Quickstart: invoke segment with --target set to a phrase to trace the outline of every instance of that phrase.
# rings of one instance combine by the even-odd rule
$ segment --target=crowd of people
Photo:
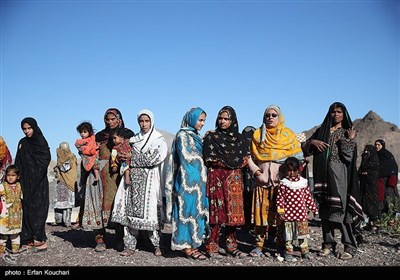
[[[155,116],[150,110],[142,110],[137,113],[138,133],[126,128],[120,111],[113,107],[104,113],[105,128],[95,134],[90,122],[82,122],[76,127],[80,137],[75,143],[76,150],[81,158],[80,163],[67,142],[60,142],[57,154],[54,214],[56,219],[53,225],[62,225],[75,230],[91,231],[96,244],[95,251],[101,253],[107,250],[106,228],[114,229],[118,242],[116,248],[124,258],[135,254],[139,233],[144,232],[153,246],[154,255],[158,257],[163,255],[160,245],[161,230],[164,224],[170,224],[172,231],[170,249],[181,251],[184,257],[196,260],[219,259],[227,255],[239,258],[263,256],[267,246],[275,246],[286,262],[294,261],[294,245],[297,241],[303,259],[310,259],[308,221],[310,212],[321,220],[323,241],[320,256],[332,255],[345,260],[353,258],[363,240],[361,227],[363,222],[369,230],[377,230],[383,215],[400,216],[400,197],[397,189],[398,167],[393,155],[386,149],[384,139],[379,139],[364,147],[359,168],[357,170],[357,134],[345,105],[337,101],[330,106],[322,123],[311,137],[303,139],[285,125],[284,114],[279,106],[271,105],[266,108],[259,128],[248,126],[240,133],[238,118],[232,106],[223,106],[216,115],[215,129],[205,132],[204,138],[200,133],[208,114],[200,107],[191,108],[184,114],[181,126],[174,139],[170,153],[165,138],[155,127]],[[47,177],[48,167],[51,159],[49,146],[35,119],[28,116],[21,121],[21,128],[25,136],[19,141],[14,164],[4,139],[0,137],[0,254],[8,262],[16,262],[15,256],[21,253],[46,251],[48,247],[45,228],[49,205],[49,181]],[[253,248],[249,254],[239,250],[236,232],[239,228],[254,232]],[[309,184],[308,157],[313,157],[312,171],[313,185]],[[80,207],[77,221],[71,221],[72,207]],[[341,232],[341,251],[335,236],[335,229]]]

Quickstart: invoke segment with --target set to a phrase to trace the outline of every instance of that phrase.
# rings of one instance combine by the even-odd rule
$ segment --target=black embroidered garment
[[[203,155],[206,165],[214,164],[218,164],[218,162],[229,169],[234,169],[241,168],[247,153],[247,146],[244,138],[238,131],[238,123],[235,110],[229,106],[225,106],[219,111],[216,123],[216,130],[208,133],[204,139],[203,150]],[[218,118],[222,112],[227,112],[232,122],[229,128],[225,129],[221,129],[218,124]]]
[[[49,183],[47,175],[49,165],[51,158],[49,147],[46,140],[37,124],[36,120],[32,118],[24,118],[21,123],[21,128],[27,122],[33,130],[33,135],[30,137],[24,137],[19,142],[16,156],[15,163],[21,171],[20,181],[23,192],[23,222],[21,236],[22,244],[33,239],[40,241],[48,240],[45,233],[45,225],[47,217],[49,205]]]

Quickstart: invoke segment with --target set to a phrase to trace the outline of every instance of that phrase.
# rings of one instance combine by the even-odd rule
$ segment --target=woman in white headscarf
[[[130,140],[132,147],[132,153],[126,155],[130,162],[130,167],[131,185],[125,185],[124,179],[121,182],[116,195],[112,221],[119,223],[124,225],[124,251],[120,254],[123,256],[129,256],[134,254],[136,247],[139,230],[144,230],[149,231],[149,237],[154,247],[154,254],[159,257],[161,253],[159,246],[160,240],[159,232],[161,223],[162,203],[161,176],[161,165],[167,156],[168,150],[166,141],[162,134],[155,129],[154,124],[154,116],[152,112],[148,110],[141,110],[137,116],[138,123],[140,127],[140,132],[133,136]]]

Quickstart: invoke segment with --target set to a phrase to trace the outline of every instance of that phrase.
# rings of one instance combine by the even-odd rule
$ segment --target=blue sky
[[[59,142],[68,141],[72,147],[79,135],[75,128],[81,121],[90,120],[97,131],[104,128],[103,115],[107,108],[115,107],[121,110],[127,127],[137,131],[136,113],[145,108],[154,111],[156,127],[173,133],[178,131],[183,114],[192,106],[201,106],[208,114],[203,132],[214,127],[217,111],[225,105],[231,105],[237,112],[240,129],[248,125],[260,126],[265,108],[272,103],[280,106],[286,118],[286,125],[296,132],[307,130],[321,123],[330,104],[337,100],[345,103],[353,119],[362,118],[372,109],[386,121],[399,125],[400,112],[399,57],[400,1],[150,1],[33,1],[1,1],[1,64],[0,133],[8,144],[14,158],[18,140],[24,136],[20,127],[21,120],[27,116],[35,117],[49,143],[53,157]]]

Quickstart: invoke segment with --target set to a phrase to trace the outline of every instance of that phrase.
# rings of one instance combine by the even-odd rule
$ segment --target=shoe
[[[347,252],[344,252],[340,254],[339,259],[344,260],[348,260],[354,257],[349,253]]]
[[[318,254],[323,257],[328,257],[326,256],[332,255],[334,254],[332,250],[328,248],[325,248]]]
[[[135,250],[128,249],[124,249],[120,254],[120,256],[126,256],[124,257],[128,256],[131,256],[135,254]]]
[[[35,241],[33,247],[31,247],[31,251],[34,252],[34,253],[47,251],[47,249],[48,247],[46,242],[44,241]]]
[[[16,258],[11,255],[7,254],[4,254],[3,257],[2,257],[5,262],[9,264],[17,264],[16,259]]]
[[[252,257],[259,257],[257,258],[263,257],[262,248],[257,247],[255,248],[248,254]]]
[[[197,249],[186,249],[185,248],[184,253],[186,257],[186,258],[196,260],[205,260],[208,258],[202,252]]]
[[[284,260],[288,262],[294,262],[298,260],[291,254],[289,254],[285,253],[284,256]]]
[[[226,253],[229,255],[233,257],[243,258],[248,256],[249,255],[237,249],[236,249],[231,251],[227,250]]]
[[[156,249],[155,247],[154,255],[157,256],[162,256],[162,253],[159,247],[157,247]]]
[[[106,246],[104,242],[100,242],[99,244],[98,242],[95,248],[95,252],[102,252],[106,251]]]
[[[309,260],[312,259],[312,254],[309,252],[302,254],[302,258],[305,259]]]

